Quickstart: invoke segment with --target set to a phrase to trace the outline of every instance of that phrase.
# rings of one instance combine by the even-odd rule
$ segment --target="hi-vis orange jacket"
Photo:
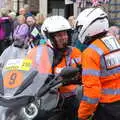
[[[36,67],[39,71],[41,73],[51,73],[52,71],[52,61],[54,61],[50,59],[53,57],[50,57],[54,54],[50,54],[53,52],[49,52],[53,50],[48,46],[46,45],[40,45],[42,46],[39,46],[35,48],[32,49],[29,53],[27,57],[27,58],[32,60],[33,66],[34,67]],[[58,65],[54,68],[54,72],[57,74],[58,72],[59,74],[61,70],[65,67],[69,65],[75,67],[76,67],[76,65],[75,61],[79,64],[81,64],[81,51],[80,53],[79,49],[72,47],[71,46],[71,50],[69,55],[64,57]],[[63,93],[66,95],[64,96],[69,96],[69,93],[72,93],[70,92],[74,93],[74,91],[77,86],[78,85],[69,85],[67,86],[61,87],[60,89],[61,93]]]
[[[111,103],[120,100],[120,46],[113,36],[109,36],[111,37],[106,37],[100,40],[99,39],[95,40],[92,44],[89,45],[87,49],[83,52],[82,57],[82,69],[83,67],[82,75],[82,79],[84,87],[83,88],[83,97],[79,107],[78,113],[78,117],[82,120],[86,120],[89,116],[93,114],[94,110],[95,111],[98,104],[99,103]]]

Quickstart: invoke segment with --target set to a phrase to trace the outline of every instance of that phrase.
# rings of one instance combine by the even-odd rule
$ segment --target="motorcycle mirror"
[[[69,66],[69,67],[64,68],[60,73],[60,74],[53,79],[44,86],[43,87],[43,88],[38,91],[37,96],[40,97],[43,95],[53,87],[55,87],[57,85],[58,86],[61,82],[62,84],[67,83],[68,79],[71,78],[75,77],[76,75],[79,71],[79,69],[78,68],[74,68]],[[63,77],[63,79],[60,79],[58,80],[59,77]]]
[[[78,70],[80,69],[76,68],[70,66],[65,68],[61,71],[60,76],[64,78],[71,78],[76,76],[76,74],[80,71]]]

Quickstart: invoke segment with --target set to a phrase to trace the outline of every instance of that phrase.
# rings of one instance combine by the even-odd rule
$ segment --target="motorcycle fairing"
[[[0,87],[0,103],[2,106],[3,102],[4,101],[8,103],[8,104],[14,101],[14,100],[16,101],[21,99],[19,98],[25,97],[26,101],[28,101],[27,96],[31,97],[35,96],[41,87],[43,86],[49,75],[49,73],[43,73],[43,69],[41,74],[39,71],[39,73],[35,73],[36,71],[35,67],[34,70],[32,64],[30,70],[17,69],[17,71],[22,73],[23,74],[23,78],[21,84],[17,86],[12,88],[8,87],[5,86],[4,81],[4,76],[8,73],[12,71],[14,71],[14,69],[5,69],[5,67],[3,68],[2,73],[3,79],[0,79],[1,83],[2,83]],[[39,51],[40,49],[39,56],[40,57],[44,58],[44,54],[43,50],[46,49],[48,53],[48,57],[50,60],[51,65],[52,65],[53,59],[53,51],[52,49],[47,47],[45,49],[44,46],[39,46]],[[46,63],[45,65],[45,61],[41,60],[41,58],[39,58],[40,62],[39,61],[39,66],[43,66],[44,65],[47,69]],[[13,59],[17,61],[18,59],[17,57],[16,59]],[[33,73],[34,73],[36,74],[32,76]],[[25,58],[21,58],[19,59],[24,59]],[[19,103],[20,105],[20,102],[16,102]],[[48,69],[47,71],[49,71]]]

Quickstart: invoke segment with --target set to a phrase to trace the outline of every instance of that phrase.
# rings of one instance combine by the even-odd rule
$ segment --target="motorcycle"
[[[72,82],[74,78],[79,71],[79,69],[77,68],[67,67],[63,69],[62,69],[60,73],[54,76],[50,74],[43,74],[43,70],[41,73],[39,72],[35,69],[31,67],[31,62],[30,60],[17,58],[18,59],[9,59],[5,65],[1,73],[0,86],[0,120],[38,120],[36,119],[43,120],[41,119],[48,120],[63,120],[62,115],[64,114],[63,110],[57,107],[59,103],[60,98],[60,94],[58,90],[59,87],[66,84],[72,84],[69,82]],[[43,65],[42,61],[41,64]]]

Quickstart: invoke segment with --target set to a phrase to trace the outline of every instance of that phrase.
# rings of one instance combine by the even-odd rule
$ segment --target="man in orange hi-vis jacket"
[[[83,96],[79,106],[78,115],[79,120],[87,120],[90,116],[94,116],[91,118],[94,120],[120,120],[120,45],[119,43],[114,36],[110,36],[106,35],[109,27],[109,24],[107,14],[100,8],[87,8],[80,13],[77,19],[77,26],[81,28],[80,29],[78,28],[79,32],[79,36],[78,34],[79,39],[83,44],[87,44],[89,46],[83,51],[82,60],[82,71],[83,91]]]
[[[36,67],[40,73],[50,73],[55,74],[60,73],[61,70],[66,67],[69,66],[77,67],[78,66],[81,64],[81,53],[77,48],[71,47],[69,46],[70,42],[69,31],[71,28],[70,24],[69,23],[64,17],[60,16],[50,16],[52,17],[48,17],[44,22],[41,28],[42,34],[48,38],[49,40],[49,41],[46,45],[42,45],[32,49],[29,53],[27,57],[33,61],[33,67]],[[77,112],[75,112],[76,109],[72,108],[70,107],[72,103],[74,107],[76,103],[76,108],[79,104],[80,97],[78,97],[78,96],[82,96],[79,94],[77,95],[78,92],[82,90],[80,84],[75,85],[73,84],[69,84],[71,85],[67,85],[60,88],[61,95],[67,100],[67,104],[65,104],[66,109],[70,111],[71,108],[71,113],[69,112],[65,114],[69,116],[68,120],[73,120]],[[52,61],[51,59],[51,58],[53,54],[53,59]],[[51,54],[51,50],[54,53],[52,54]],[[78,101],[78,103],[77,103],[73,101]],[[76,95],[77,97],[78,99],[76,99]],[[53,62],[54,63],[50,62],[53,61]]]

